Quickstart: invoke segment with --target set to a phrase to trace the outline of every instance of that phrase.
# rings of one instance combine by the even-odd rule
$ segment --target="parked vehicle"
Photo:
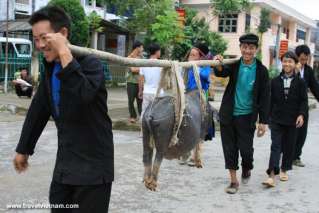
[[[23,67],[26,68],[30,69],[32,54],[32,43],[31,41],[27,39],[17,38],[8,38],[8,80],[12,80],[14,77],[14,73]],[[6,42],[7,38],[5,37],[0,37],[0,82],[4,80],[5,76],[5,72],[6,52]]]

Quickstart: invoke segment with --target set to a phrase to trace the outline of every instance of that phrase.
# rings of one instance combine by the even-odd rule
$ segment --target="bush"
[[[207,44],[212,54],[222,54],[226,51],[227,47],[227,43],[219,33],[210,31],[208,23],[203,19],[199,19],[195,17],[197,12],[193,9],[185,8],[186,12],[186,21],[184,29],[184,36],[181,41],[175,44],[173,50],[172,57],[176,60],[183,60],[191,47],[197,42],[203,42]]]
[[[84,10],[84,9],[79,0],[51,0],[48,4],[58,6],[64,9],[66,13],[70,16],[72,23],[71,22],[70,42],[75,45],[82,46],[87,46],[88,42],[89,34],[89,22]]]
[[[274,66],[270,66],[269,71],[269,75],[270,79],[272,79],[278,76],[280,73],[279,69]]]

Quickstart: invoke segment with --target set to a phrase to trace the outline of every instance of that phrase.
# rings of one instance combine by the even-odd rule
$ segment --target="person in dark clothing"
[[[139,76],[140,68],[136,67],[130,67],[127,73],[126,79],[127,83],[127,84],[128,106],[130,115],[129,122],[134,123],[137,121],[137,114],[134,105],[135,100],[136,100],[138,112],[140,116],[142,112],[142,100],[139,96]],[[135,41],[133,45],[133,49],[131,53],[128,57],[129,58],[142,58],[143,51],[144,51],[143,45],[144,44],[139,41]]]
[[[247,34],[240,37],[240,48],[242,56],[238,62],[228,66],[220,66],[214,69],[216,77],[229,77],[229,82],[223,97],[220,112],[221,135],[226,167],[230,173],[231,183],[226,189],[226,193],[235,194],[238,190],[239,184],[236,173],[238,169],[238,159],[240,151],[242,159],[242,180],[245,184],[251,175],[251,171],[253,168],[253,141],[257,118],[259,117],[257,136],[260,137],[264,135],[268,122],[270,95],[269,78],[267,69],[255,56],[257,52],[259,37],[253,34]],[[215,56],[215,60],[223,60],[222,56]]]
[[[76,212],[107,212],[110,198],[112,182],[114,178],[114,164],[112,124],[108,115],[107,102],[107,93],[104,82],[104,74],[101,62],[93,55],[78,57],[72,55],[67,40],[70,30],[70,19],[61,8],[53,6],[47,6],[34,13],[29,20],[31,26],[36,47],[44,54],[45,72],[38,89],[33,99],[26,117],[19,142],[16,148],[16,155],[14,159],[15,169],[20,173],[27,169],[29,156],[33,154],[37,142],[50,117],[53,117],[57,128],[58,140],[58,149],[49,196],[50,204],[55,205],[59,204],[63,205],[74,204],[79,206]],[[52,208],[51,212],[75,212],[69,209],[64,209]]]
[[[307,64],[309,60],[309,57],[311,54],[309,47],[305,45],[299,45],[295,50],[296,55],[298,56],[299,62],[301,66],[301,69],[297,69],[298,73],[299,76],[305,81],[307,89],[309,88],[312,93],[318,102],[319,100],[319,85],[315,78],[313,69]],[[304,167],[305,165],[301,160],[302,149],[304,145],[306,140],[308,127],[309,114],[308,111],[304,119],[304,125],[300,128],[297,131],[297,137],[295,153],[294,157],[294,161],[293,163],[295,166]]]
[[[270,113],[271,121],[270,127],[271,131],[271,137],[272,141],[270,158],[267,173],[270,177],[262,183],[269,187],[275,187],[275,176],[280,174],[280,181],[287,181],[288,179],[287,171],[291,170],[293,160],[296,141],[297,129],[302,127],[304,123],[304,118],[306,117],[308,110],[308,100],[305,82],[295,73],[296,66],[298,62],[298,58],[294,53],[289,51],[282,56],[282,62],[283,68],[282,73],[271,81],[271,115]],[[282,154],[282,160],[281,167],[279,167],[281,152]]]
[[[32,78],[29,76],[27,68],[22,68],[20,74],[17,79],[13,80],[12,82],[15,87],[15,90],[18,97],[26,96],[30,98],[32,97],[33,89],[32,82]],[[24,84],[26,83],[30,84],[28,85]],[[24,81],[21,81],[22,80]]]

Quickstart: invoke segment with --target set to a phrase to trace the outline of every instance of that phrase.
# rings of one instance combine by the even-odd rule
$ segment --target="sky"
[[[293,8],[300,12],[304,15],[310,18],[315,20],[319,20],[319,0],[278,0],[281,2],[288,5]]]

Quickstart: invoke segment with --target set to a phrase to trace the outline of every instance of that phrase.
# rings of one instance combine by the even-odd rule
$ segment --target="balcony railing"
[[[30,0],[16,0],[15,7],[15,9],[16,13],[21,14],[31,15],[32,7],[29,1]]]
[[[16,4],[22,4],[29,5],[29,0],[16,0]]]

